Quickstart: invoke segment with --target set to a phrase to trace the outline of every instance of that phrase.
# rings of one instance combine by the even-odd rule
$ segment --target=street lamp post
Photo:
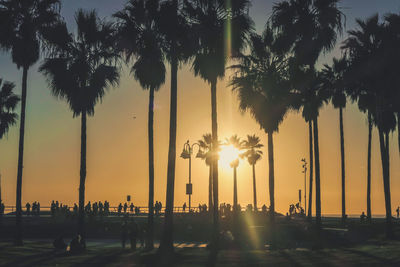
[[[186,183],[186,194],[188,195],[189,203],[189,213],[191,210],[191,197],[193,189],[191,181],[191,158],[194,148],[195,145],[197,145],[199,150],[196,156],[196,158],[200,158],[202,154],[201,153],[201,149],[199,144],[197,143],[193,143],[191,146],[188,139],[188,141],[184,144],[182,154],[181,152],[181,157],[184,159],[189,159],[189,180],[187,185]]]
[[[306,196],[306,183],[307,167],[307,162],[305,158],[302,158],[301,160],[303,163],[302,167],[303,169],[302,173],[304,173],[304,200],[305,198],[304,205],[304,214],[306,214],[307,199]]]

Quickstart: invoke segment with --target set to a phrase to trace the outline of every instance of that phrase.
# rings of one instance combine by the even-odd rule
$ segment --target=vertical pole
[[[190,146],[190,143],[189,146],[189,186],[191,186],[191,160],[192,150]],[[189,213],[191,210],[191,193],[193,192],[189,192]]]
[[[305,167],[305,169],[304,174],[305,172],[304,181],[304,200],[305,198],[304,205],[304,214],[306,214],[307,203],[306,192],[306,179],[307,167]]]

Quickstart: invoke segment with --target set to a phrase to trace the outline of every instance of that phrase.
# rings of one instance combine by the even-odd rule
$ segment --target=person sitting
[[[363,211],[360,217],[360,221],[363,222],[365,221],[366,217],[365,213]]]

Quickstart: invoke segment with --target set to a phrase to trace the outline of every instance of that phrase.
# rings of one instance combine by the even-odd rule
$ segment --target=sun
[[[232,162],[237,159],[239,159],[239,155],[240,153],[238,149],[232,145],[229,145],[225,146],[221,146],[221,150],[219,153],[219,160],[220,166],[226,169],[231,169],[230,164]]]

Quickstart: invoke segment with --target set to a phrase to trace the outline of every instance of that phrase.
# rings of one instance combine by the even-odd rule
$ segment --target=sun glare
[[[240,154],[238,149],[231,145],[227,145],[229,146],[221,146],[221,150],[219,153],[219,160],[220,166],[226,169],[231,169],[230,164],[230,163],[239,158],[239,154]]]

